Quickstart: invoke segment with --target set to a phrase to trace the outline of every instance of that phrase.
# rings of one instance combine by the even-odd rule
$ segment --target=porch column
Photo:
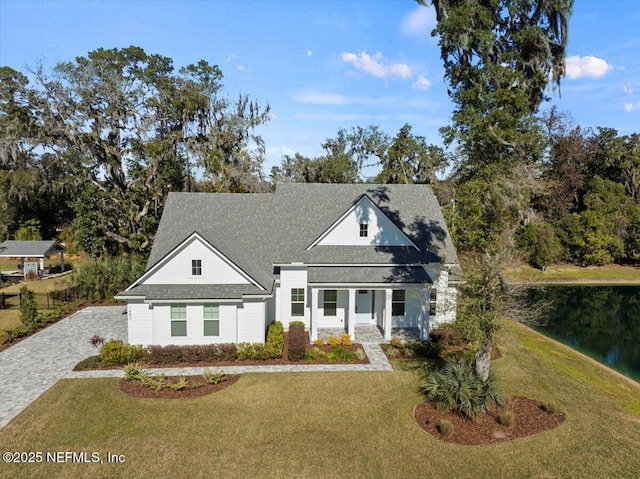
[[[391,341],[392,325],[392,289],[387,288],[385,291],[385,297],[384,320],[383,322],[384,326],[384,337],[385,341]]]
[[[40,259],[40,270],[44,271],[44,257],[43,257],[41,258]]]
[[[355,324],[356,320],[355,315],[356,289],[348,289],[348,333],[353,341],[355,339]]]
[[[310,312],[311,310],[310,327],[310,339],[313,343],[318,337],[318,325],[317,327],[319,313],[318,310],[318,289],[311,287],[311,305]]]
[[[61,272],[63,272],[65,271],[64,264],[64,254],[62,251],[60,254],[60,258]]]

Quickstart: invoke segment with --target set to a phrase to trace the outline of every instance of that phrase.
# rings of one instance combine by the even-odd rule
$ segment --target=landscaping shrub
[[[553,414],[557,412],[557,407],[555,403],[551,402],[545,402],[541,407],[544,411],[550,414]]]
[[[355,356],[361,361],[365,359],[366,358],[366,354],[364,350],[362,348],[358,347],[355,351]]]
[[[426,398],[436,402],[437,407],[441,410],[452,410],[466,418],[474,418],[481,412],[486,412],[492,402],[501,406],[504,404],[501,396],[497,389],[495,376],[491,370],[487,380],[483,381],[476,371],[474,365],[464,361],[447,362],[443,367],[427,376],[422,386],[422,390]]]
[[[312,362],[316,360],[326,360],[328,357],[327,353],[315,345],[314,347],[307,351],[304,356],[304,360],[307,362]]]
[[[332,335],[327,338],[327,344],[333,347],[341,344],[340,338],[339,338],[336,336]]]
[[[451,437],[454,431],[454,426],[450,421],[446,420],[441,420],[438,425],[437,428],[440,434],[444,437]]]
[[[298,322],[293,322],[289,324],[288,345],[288,359],[291,361],[300,361],[304,359],[306,350],[306,337],[304,325],[296,324]]]
[[[332,351],[328,354],[328,358],[330,362],[344,362],[349,363],[354,361],[354,355],[350,352],[342,347],[338,346],[332,347]]]
[[[20,319],[23,325],[29,329],[35,329],[39,324],[39,318],[35,296],[33,292],[24,285],[20,289],[21,298],[20,309]]]
[[[514,416],[513,412],[510,411],[506,411],[501,413],[497,416],[497,422],[501,425],[505,427],[510,428],[513,426],[514,422]]]
[[[245,342],[237,344],[237,358],[240,360],[265,360],[270,358],[270,354],[271,352],[269,346],[265,343],[250,343]]]
[[[283,353],[284,347],[284,327],[280,321],[275,321],[269,325],[266,342],[269,353],[269,357],[274,359],[281,358]]]
[[[125,378],[130,381],[137,381],[141,380],[141,379],[144,374],[143,366],[138,362],[132,362],[125,365],[123,369],[125,374]]]
[[[99,349],[104,343],[104,338],[96,334],[95,334],[90,338],[89,342],[97,349]]]
[[[174,345],[162,346],[152,345],[147,348],[148,356],[148,361],[152,364],[162,365],[165,364],[172,364],[184,362],[195,363],[200,362],[235,361],[237,357],[237,348],[235,344],[225,343],[221,344],[194,345],[180,346]]]
[[[320,348],[324,345],[324,341],[321,339],[319,338],[314,341],[315,346],[316,346]]]
[[[100,355],[102,363],[109,365],[123,365],[129,363],[134,363],[140,361],[144,356],[144,351],[142,345],[132,345],[126,344],[121,340],[111,340],[104,343],[100,350]]]
[[[304,321],[297,320],[295,321],[291,321],[289,324],[290,329],[292,326],[296,327],[300,327],[305,328],[305,324]]]
[[[207,382],[207,383],[212,384],[217,384],[223,381],[227,380],[227,378],[225,374],[221,371],[215,372],[215,373],[208,369],[205,369],[203,376]]]
[[[444,348],[448,347],[465,345],[462,332],[449,324],[443,324],[429,333],[429,337],[431,342]]]
[[[345,333],[346,334],[342,334],[340,338],[341,340],[341,344],[345,346],[350,346],[354,343],[353,342],[350,336],[350,335]]]

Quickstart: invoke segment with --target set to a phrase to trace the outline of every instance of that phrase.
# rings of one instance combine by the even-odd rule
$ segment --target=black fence
[[[86,298],[86,296],[81,294],[79,288],[71,287],[66,289],[44,293],[34,293],[34,295],[38,309],[53,309],[57,306],[66,302]],[[19,308],[22,303],[22,293],[6,293],[0,292],[0,309]]]

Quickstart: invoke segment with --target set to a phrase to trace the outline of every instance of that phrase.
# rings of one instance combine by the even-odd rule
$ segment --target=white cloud
[[[634,91],[631,87],[627,86],[623,86],[623,89],[624,93],[631,95],[633,95]]]
[[[419,6],[414,10],[403,18],[400,28],[401,33],[408,36],[420,36],[429,37],[431,30],[435,27],[436,23],[435,9],[422,6]]]
[[[306,54],[308,56],[312,56],[313,54],[314,53],[310,50],[308,50]]]
[[[630,112],[636,110],[640,110],[640,100],[639,102],[633,103],[627,103],[624,105],[624,109],[628,112]]]
[[[237,68],[238,71],[244,71],[247,69],[242,65],[238,65]]]
[[[411,71],[408,65],[399,63],[386,65],[381,53],[376,53],[373,57],[364,52],[357,54],[344,51],[341,55],[342,60],[353,65],[358,70],[363,71],[377,77],[386,79],[390,77],[399,77],[403,79],[408,79],[412,76]]]
[[[421,90],[425,90],[429,88],[431,86],[432,82],[428,79],[422,75],[421,74],[413,84],[413,88],[416,89]]]
[[[601,77],[613,69],[613,65],[609,64],[603,59],[593,56],[587,56],[583,57],[577,56],[571,56],[566,58],[566,74],[569,79],[576,79],[584,77],[597,78]]]
[[[358,97],[346,96],[338,94],[328,93],[324,93],[313,91],[304,91],[294,94],[293,99],[295,102],[302,103],[329,105],[341,105],[364,104],[370,105],[391,103],[397,100],[393,97],[381,97],[377,98],[367,97]]]

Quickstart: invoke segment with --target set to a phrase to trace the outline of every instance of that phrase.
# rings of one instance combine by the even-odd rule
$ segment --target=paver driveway
[[[107,339],[126,339],[126,318],[124,306],[108,306],[106,307],[88,307],[24,340],[0,353],[0,429],[50,387],[60,379],[67,376],[73,367],[84,358],[97,353],[89,340],[95,333]]]

